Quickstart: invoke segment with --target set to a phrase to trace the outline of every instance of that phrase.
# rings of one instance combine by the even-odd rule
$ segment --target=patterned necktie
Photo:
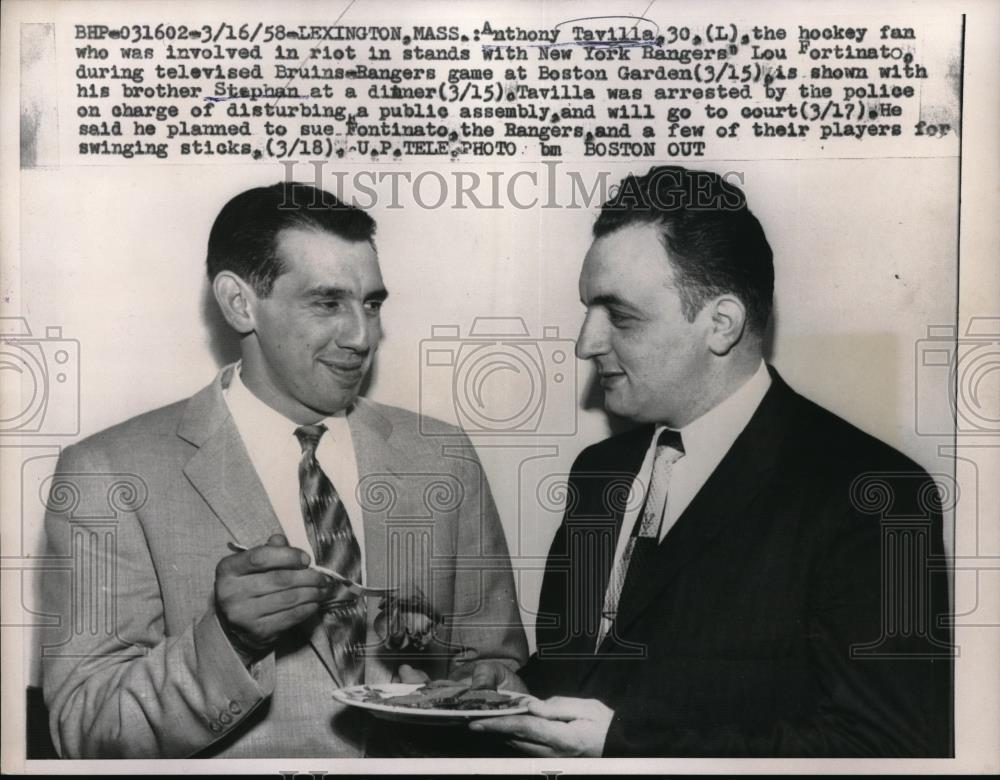
[[[642,509],[621,557],[616,563],[611,573],[602,611],[602,619],[595,649],[599,648],[614,623],[622,597],[643,581],[649,561],[657,549],[666,505],[668,488],[674,464],[685,454],[680,435],[677,431],[666,429],[658,436],[650,482]]]
[[[308,537],[313,548],[315,563],[331,569],[356,582],[361,582],[362,576],[360,547],[352,529],[349,516],[336,490],[318,463],[315,454],[320,439],[327,429],[323,424],[301,426],[294,431],[303,451],[299,467],[300,501]],[[337,583],[332,597],[323,606],[322,617],[336,665],[341,671],[345,687],[362,682],[364,671],[364,650],[366,635],[366,604],[364,599],[349,593],[344,585]]]

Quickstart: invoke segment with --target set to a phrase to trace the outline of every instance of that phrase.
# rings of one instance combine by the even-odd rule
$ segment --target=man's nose
[[[586,315],[576,342],[575,351],[576,357],[581,360],[587,360],[607,352],[608,348],[606,335],[594,311],[590,311]]]
[[[344,349],[349,349],[357,352],[366,353],[372,349],[373,343],[378,337],[378,320],[368,317],[362,307],[360,307],[343,320],[336,340],[339,346]]]

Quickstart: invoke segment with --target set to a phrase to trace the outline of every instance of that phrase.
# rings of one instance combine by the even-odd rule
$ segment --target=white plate
[[[364,702],[361,697],[367,692],[373,690],[387,697],[407,695],[420,688],[421,684],[389,683],[369,686],[360,685],[334,690],[332,695],[338,701],[347,705],[370,711],[376,717],[404,723],[431,725],[450,725],[464,723],[474,719],[528,713],[526,702],[505,709],[476,710],[424,709],[402,706],[394,706],[387,702]],[[508,691],[498,692],[511,698],[531,698],[524,694]]]

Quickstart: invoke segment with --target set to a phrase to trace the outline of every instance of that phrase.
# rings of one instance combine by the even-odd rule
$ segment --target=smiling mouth
[[[329,369],[340,374],[349,375],[354,375],[362,373],[365,365],[364,361],[347,363],[345,364],[326,361],[318,361]]]

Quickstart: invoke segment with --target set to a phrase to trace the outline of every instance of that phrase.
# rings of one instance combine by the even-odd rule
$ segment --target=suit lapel
[[[378,496],[381,485],[391,475],[395,474],[404,455],[395,449],[389,442],[392,425],[381,413],[363,399],[359,400],[347,416],[358,466],[359,486],[359,501],[363,516],[358,520],[364,524],[366,582],[379,584],[387,582],[386,518],[387,512],[371,511],[375,502],[368,497]]]
[[[393,424],[381,414],[378,409],[361,397],[349,413],[348,418],[358,469],[358,495],[364,530],[365,564],[366,582],[379,586],[389,582],[389,569],[387,544],[388,534],[386,521],[389,516],[389,511],[376,511],[381,505],[381,498],[398,488],[389,480],[405,470],[407,455],[393,446],[390,440]],[[379,661],[376,655],[370,653],[365,661],[365,681],[368,685],[390,682],[393,670]],[[372,598],[368,603],[368,648],[376,648],[381,641],[373,630],[373,621],[377,613],[378,602]]]
[[[222,394],[231,379],[233,367],[229,366],[221,371],[215,382],[190,400],[178,430],[178,435],[199,448],[183,469],[187,478],[238,543],[248,547],[262,545],[271,535],[282,531],[267,494],[251,462]],[[325,667],[338,686],[342,685],[325,629],[319,620],[309,630],[309,641]]]
[[[651,567],[648,587],[635,592],[629,603],[621,603],[615,632],[623,637],[634,622],[639,619],[683,568],[693,563],[721,532],[738,521],[767,483],[767,477],[776,467],[787,424],[783,414],[791,391],[772,369],[772,384],[749,423],[658,547],[656,559]]]
[[[604,597],[610,578],[616,547],[621,533],[627,501],[625,497],[636,479],[652,437],[653,426],[644,425],[614,440],[614,448],[607,455],[606,465],[577,474],[578,490],[588,498],[579,502],[579,507],[567,509],[567,555],[574,557],[584,554],[586,561],[576,560],[587,568],[575,578],[566,578],[566,586],[573,589],[586,589],[586,593],[568,593],[562,600],[563,604],[579,603],[579,609],[592,612],[583,625],[596,627],[600,625]],[[596,634],[586,629],[574,638],[582,655],[592,655]]]
[[[231,376],[232,367],[226,367],[214,383],[190,399],[177,434],[199,447],[183,469],[187,478],[239,544],[254,546],[264,543],[271,534],[280,532],[281,528],[264,488],[250,461],[242,440],[222,396],[222,390]]]

